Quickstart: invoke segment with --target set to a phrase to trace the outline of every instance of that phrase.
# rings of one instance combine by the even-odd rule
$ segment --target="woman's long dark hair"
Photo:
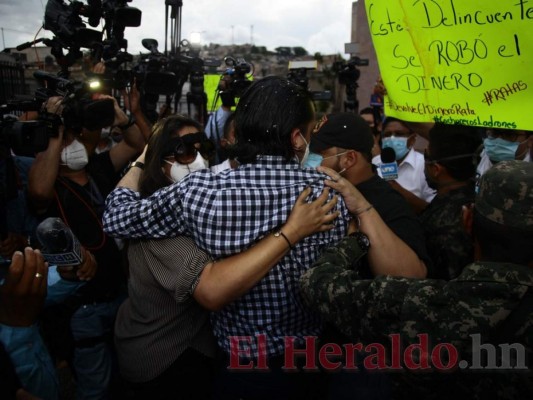
[[[145,160],[145,167],[141,175],[139,182],[139,190],[142,198],[149,196],[159,189],[170,184],[169,180],[162,170],[162,162],[165,156],[172,152],[173,149],[169,148],[173,138],[178,135],[178,131],[185,127],[190,126],[202,131],[202,127],[198,122],[188,117],[182,115],[176,114],[163,119],[159,121],[154,125],[152,134],[149,140]]]

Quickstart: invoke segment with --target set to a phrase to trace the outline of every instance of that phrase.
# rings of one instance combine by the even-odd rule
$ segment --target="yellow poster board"
[[[385,114],[405,120],[421,122],[435,121],[475,126],[533,130],[533,1],[523,0],[365,0],[370,31],[377,54],[381,73],[387,92],[385,99]]]

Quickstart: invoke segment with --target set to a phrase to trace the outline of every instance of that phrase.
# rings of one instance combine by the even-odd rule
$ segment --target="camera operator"
[[[93,279],[55,310],[47,312],[44,318],[51,328],[47,330],[52,348],[70,362],[77,378],[77,398],[107,398],[112,380],[112,371],[111,332],[118,307],[124,297],[124,276],[121,266],[121,254],[114,240],[106,236],[102,229],[101,220],[105,198],[118,181],[119,173],[134,156],[142,151],[145,140],[138,127],[130,121],[113,98],[115,113],[114,126],[122,127],[124,134],[123,140],[109,151],[97,155],[93,154],[101,134],[100,130],[90,131],[84,128],[78,131],[68,126],[60,126],[58,136],[49,140],[48,148],[37,156],[29,174],[29,200],[42,219],[49,217],[59,217],[73,232],[87,251],[89,257],[94,256],[98,268]],[[63,98],[51,97],[45,104],[47,112],[61,115]],[[96,99],[113,99],[109,96],[97,95]]]

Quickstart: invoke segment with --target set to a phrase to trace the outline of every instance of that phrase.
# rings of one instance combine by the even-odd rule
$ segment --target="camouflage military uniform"
[[[451,343],[458,349],[461,359],[471,360],[471,334],[481,334],[481,343],[491,342],[491,333],[506,320],[510,313],[519,306],[528,289],[533,296],[533,269],[525,266],[493,263],[477,263],[467,266],[456,280],[416,280],[383,276],[370,280],[357,280],[355,271],[351,269],[353,263],[362,253],[355,239],[347,236],[338,246],[329,249],[313,267],[302,276],[301,285],[306,303],[356,342],[368,343],[379,342],[390,347],[389,334],[399,333],[404,347],[418,341],[417,334],[427,333],[432,346],[442,343]],[[524,372],[501,374],[479,374],[462,371],[452,379],[450,374],[431,374],[431,386],[424,380],[428,374],[393,374],[401,380],[397,389],[404,395],[415,393],[426,398],[440,398],[436,387],[440,384],[447,396],[471,395],[473,390],[493,396],[496,380],[503,389],[498,398],[517,398],[515,390],[533,390],[533,380],[531,389],[522,384],[517,389],[511,386],[525,377]],[[501,343],[521,343],[531,350],[533,343],[533,308],[531,308],[517,325],[515,337],[505,338]],[[449,380],[453,380],[454,388],[448,388]]]
[[[391,341],[390,334],[399,334],[404,349],[411,344],[420,342],[419,334],[427,334],[430,350],[438,344],[450,343],[458,350],[458,357],[450,373],[435,372],[428,374],[403,369],[403,373],[393,374],[396,388],[394,398],[453,399],[533,399],[533,267],[506,263],[478,262],[466,266],[458,277],[450,281],[429,279],[419,280],[383,276],[370,280],[360,280],[354,268],[355,262],[364,255],[355,237],[347,237],[335,247],[328,249],[318,261],[301,277],[301,288],[306,303],[353,340],[364,344],[380,342],[390,349]],[[530,236],[533,231],[533,164],[519,161],[501,162],[481,179],[480,191],[475,203],[476,210],[486,219],[504,226],[515,227]],[[482,353],[473,345],[475,335],[481,345],[494,344],[496,358],[495,366],[501,366],[505,358],[499,344],[507,343],[522,346],[526,369],[486,370],[461,369],[459,360],[464,360],[471,366],[475,356]]]
[[[445,194],[438,194],[424,211],[420,218],[425,233],[427,250],[433,263],[433,275],[427,277],[450,280],[457,277],[465,266],[473,261],[473,247],[471,238],[467,235],[462,225],[462,206],[467,205],[474,202],[475,191],[473,185],[469,185],[451,191]]]

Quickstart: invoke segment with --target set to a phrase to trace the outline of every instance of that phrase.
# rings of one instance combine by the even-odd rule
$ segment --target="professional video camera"
[[[346,85],[355,84],[359,78],[360,72],[357,66],[369,66],[369,59],[362,59],[358,57],[352,57],[348,62],[340,61],[336,61],[333,66],[334,71],[336,71],[338,76],[339,83]]]
[[[14,149],[16,154],[24,155],[33,155],[48,148],[48,138],[57,136],[59,125],[63,124],[68,128],[78,132],[83,128],[91,130],[96,130],[112,125],[115,117],[114,104],[112,99],[93,100],[92,96],[100,87],[100,83],[96,81],[81,82],[62,78],[42,71],[35,71],[34,77],[47,86],[36,90],[34,100],[22,102],[13,102],[0,106],[0,142]],[[60,118],[56,115],[40,111],[45,100],[53,96],[63,96],[63,110]],[[39,111],[39,119],[34,121],[18,121],[16,117],[9,115],[15,112],[25,112],[28,111]]]
[[[254,70],[253,64],[249,63],[243,58],[238,58],[236,59],[230,56],[224,58],[226,69],[223,76],[229,79],[223,79],[224,83],[219,86],[219,94],[223,104],[227,106],[235,106],[235,98],[240,98],[246,89],[251,85],[252,81],[248,77],[253,76]]]
[[[360,72],[358,66],[369,66],[369,59],[362,59],[358,57],[353,57],[348,62],[340,61],[336,61],[333,66],[334,71],[337,73],[339,85],[346,85],[346,93],[345,110],[358,110],[358,101],[356,95],[356,91],[358,87],[357,81],[360,76]]]
[[[307,75],[307,70],[316,70],[318,65],[317,60],[313,61],[289,61],[289,72],[287,76],[287,79],[292,82],[297,84],[305,89],[310,93],[313,100],[318,101],[327,101],[331,100],[332,96],[330,91],[310,91],[308,87],[309,85],[309,79]]]
[[[87,4],[77,1],[71,1],[67,4],[62,0],[48,0],[46,7],[43,28],[54,33],[54,39],[38,39],[33,42],[28,42],[16,48],[21,50],[41,41],[50,46],[58,64],[62,67],[61,77],[68,78],[68,68],[83,56],[79,48],[87,48],[92,50],[92,57],[96,60],[103,59],[113,72],[117,72],[120,65],[124,62],[132,60],[132,56],[126,52],[128,42],[124,38],[124,30],[126,26],[136,27],[141,25],[141,11],[126,4],[132,0],[87,0]],[[90,26],[97,27],[102,17],[105,23],[104,28],[107,37],[104,41],[102,32],[86,28],[86,24],[81,17],[86,17]],[[67,50],[67,54],[63,54],[63,50]]]
[[[181,41],[179,50],[174,53],[161,53],[158,49],[158,42],[154,39],[143,39],[142,44],[150,53],[142,55],[139,61],[132,69],[130,79],[135,78],[142,97],[141,104],[146,115],[150,119],[151,115],[158,117],[154,114],[159,95],[167,96],[167,103],[174,95],[178,100],[185,82],[190,81],[190,90],[187,94],[187,104],[194,104],[200,107],[206,99],[204,91],[204,76],[206,67],[216,67],[220,66],[220,61],[213,59],[203,59],[190,55],[190,43],[185,39]]]
[[[178,81],[175,73],[176,67],[169,57],[158,51],[158,43],[156,39],[142,39],[142,45],[151,52],[140,56],[139,62],[132,68],[132,77],[136,77],[137,86],[143,93],[159,95],[171,95],[175,93],[178,87]]]

